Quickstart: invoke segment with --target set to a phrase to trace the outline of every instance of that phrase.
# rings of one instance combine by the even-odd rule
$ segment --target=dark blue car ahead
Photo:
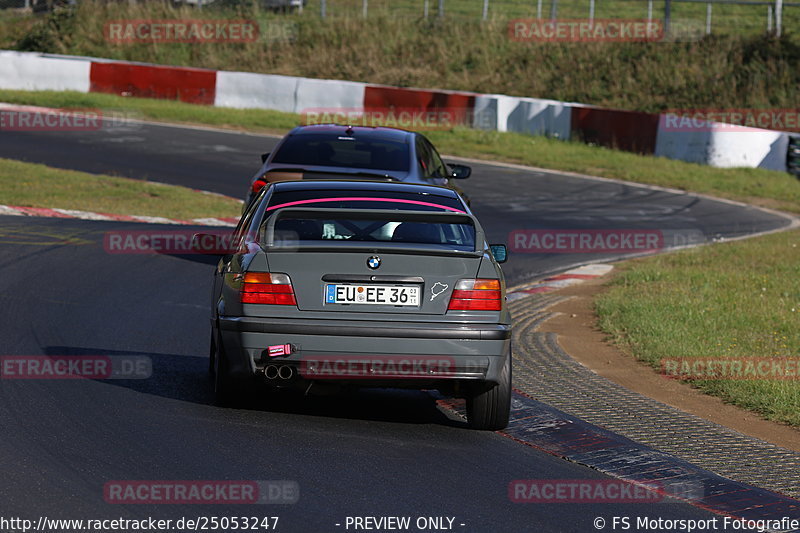
[[[419,184],[445,186],[456,190],[468,201],[463,192],[455,185],[453,180],[468,178],[472,170],[468,166],[444,163],[435,148],[427,138],[419,133],[384,127],[371,127],[326,124],[296,127],[281,140],[273,152],[262,155],[263,165],[252,178],[245,205],[249,205],[250,201],[259,190],[270,182],[312,179],[356,179],[383,180]]]

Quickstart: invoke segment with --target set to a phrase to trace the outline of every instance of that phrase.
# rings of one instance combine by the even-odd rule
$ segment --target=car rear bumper
[[[504,360],[510,352],[511,326],[502,324],[476,324],[401,322],[382,323],[327,320],[305,320],[301,325],[295,321],[270,318],[236,317],[219,317],[219,333],[226,355],[230,374],[240,376],[263,374],[269,365],[291,366],[300,379],[346,382],[363,385],[422,386],[442,381],[471,380],[497,383]],[[269,347],[290,346],[291,354],[271,356]]]
[[[235,331],[242,333],[257,333],[299,335],[363,337],[417,339],[482,340],[503,340],[511,338],[511,326],[502,324],[476,324],[466,325],[457,323],[394,322],[383,324],[372,322],[356,323],[349,321],[344,325],[332,320],[307,320],[299,325],[295,320],[249,317],[219,317],[221,330]]]

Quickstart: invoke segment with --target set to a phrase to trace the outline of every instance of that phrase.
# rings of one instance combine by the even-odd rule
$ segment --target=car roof
[[[287,181],[273,182],[272,187],[275,192],[306,190],[348,190],[375,191],[426,194],[456,199],[460,198],[455,191],[446,187],[431,185],[404,183],[370,180],[305,180],[301,181]]]
[[[334,135],[345,135],[360,138],[377,138],[404,142],[417,134],[412,132],[395,128],[385,127],[353,126],[334,124],[316,124],[295,127],[288,135],[305,134]]]

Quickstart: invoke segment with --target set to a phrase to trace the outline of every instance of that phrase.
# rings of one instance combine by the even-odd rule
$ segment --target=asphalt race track
[[[346,397],[286,398],[277,403],[254,397],[251,409],[230,410],[214,407],[207,373],[209,294],[213,259],[201,256],[105,253],[104,232],[145,229],[142,224],[0,216],[0,291],[3,301],[1,340],[3,355],[145,355],[153,361],[150,380],[0,380],[0,515],[28,518],[146,518],[279,516],[277,532],[355,531],[345,527],[347,516],[453,517],[452,530],[468,532],[595,531],[595,517],[710,518],[710,513],[682,503],[599,503],[519,504],[509,500],[508,483],[521,479],[604,479],[603,474],[520,444],[500,434],[467,431],[461,421],[438,408],[434,398],[422,392],[366,391]],[[684,195],[626,185],[478,164],[464,185],[492,240],[504,243],[510,230],[538,228],[595,228],[652,229],[709,240],[784,227],[787,220],[750,208]],[[276,141],[266,137],[161,126],[133,125],[113,131],[60,134],[0,132],[0,156],[68,168],[173,183],[242,197],[261,154]],[[290,480],[299,485],[299,502],[285,505],[134,505],[105,503],[103,485],[114,480]],[[514,254],[506,269],[510,285],[594,257],[588,254]]]
[[[593,228],[630,230],[645,229],[663,231],[663,247],[670,247],[739,236],[786,227],[789,220],[753,208],[701,198],[696,196],[602,180],[586,180],[552,172],[540,172],[472,162],[474,176],[460,183],[472,200],[472,207],[483,223],[492,242],[506,242],[511,231],[530,229],[571,230]],[[211,191],[243,199],[250,179],[260,166],[260,154],[272,150],[277,138],[211,130],[139,123],[123,123],[107,129],[83,132],[20,132],[0,131],[0,157],[46,164],[54,167],[158,181]],[[614,254],[571,253],[547,254],[518,253],[503,269],[510,284],[569,265],[607,258]]]

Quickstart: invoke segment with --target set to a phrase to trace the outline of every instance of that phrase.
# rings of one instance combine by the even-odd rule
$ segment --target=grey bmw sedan
[[[256,381],[273,389],[298,389],[306,393],[344,387],[370,387],[436,389],[445,395],[466,398],[468,424],[475,429],[498,430],[508,425],[511,391],[511,318],[505,302],[505,283],[499,263],[505,260],[506,246],[487,244],[482,227],[457,192],[445,187],[362,180],[342,181],[279,181],[261,189],[244,214],[214,272],[210,362],[218,404],[235,404],[242,389]]]

